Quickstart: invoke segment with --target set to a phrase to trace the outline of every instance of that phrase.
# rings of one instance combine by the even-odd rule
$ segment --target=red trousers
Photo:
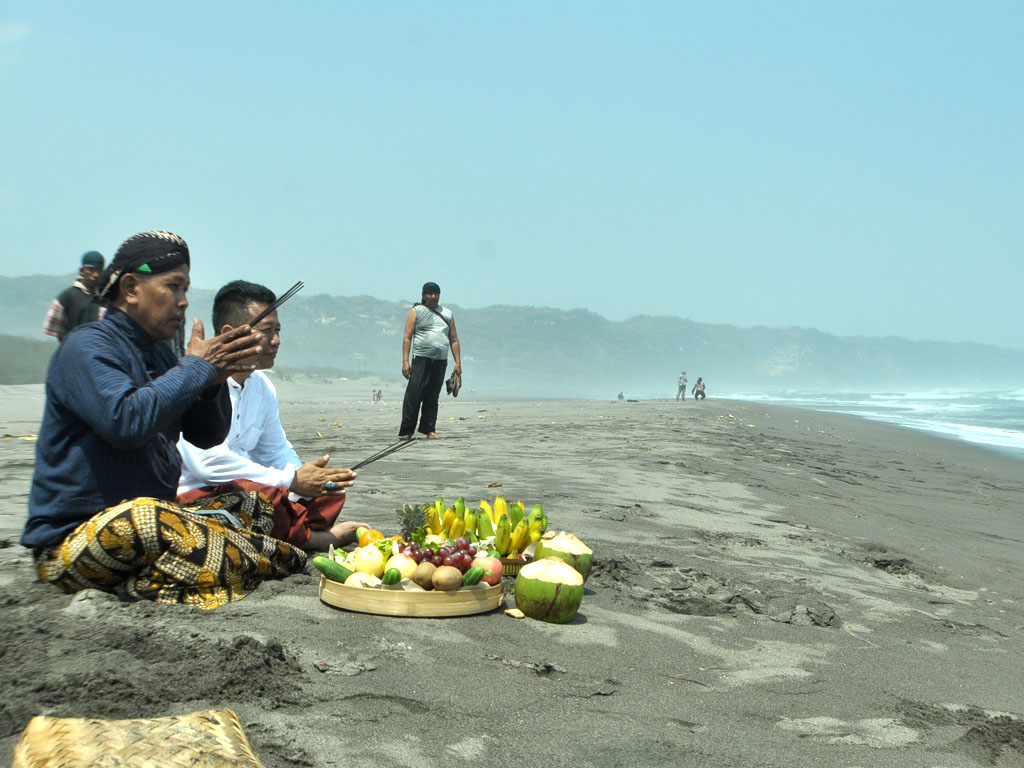
[[[291,502],[288,490],[277,486],[267,486],[248,480],[242,479],[220,485],[192,490],[178,497],[178,504],[184,504],[204,498],[240,491],[256,491],[265,495],[274,506],[274,525],[269,535],[301,548],[308,544],[311,531],[329,530],[339,517],[346,500],[346,496],[327,496]]]

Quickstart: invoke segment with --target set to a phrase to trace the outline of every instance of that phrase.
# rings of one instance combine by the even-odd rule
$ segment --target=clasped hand
[[[249,325],[240,326],[210,339],[205,339],[204,324],[196,317],[193,322],[192,332],[185,353],[198,356],[210,363],[217,370],[219,384],[235,373],[250,372],[255,370],[256,366],[252,359],[260,353],[260,346],[263,336],[260,332],[253,331]]]

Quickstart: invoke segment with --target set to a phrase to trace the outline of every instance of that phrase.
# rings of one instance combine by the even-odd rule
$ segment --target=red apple
[[[482,566],[484,570],[484,574],[482,581],[492,586],[497,585],[501,583],[503,569],[500,559],[485,556],[475,557],[470,566]]]

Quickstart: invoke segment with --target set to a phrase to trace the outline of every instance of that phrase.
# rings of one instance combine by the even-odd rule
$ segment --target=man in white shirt
[[[271,535],[310,551],[325,551],[329,545],[340,546],[353,540],[358,522],[337,522],[346,498],[346,489],[354,484],[356,473],[349,469],[327,468],[329,455],[303,464],[287,439],[280,420],[276,391],[270,379],[260,371],[273,367],[280,342],[280,324],[276,310],[264,318],[253,328],[263,334],[263,342],[256,363],[257,370],[232,375],[227,382],[233,410],[231,429],[225,442],[206,450],[197,448],[182,438],[177,445],[182,457],[182,472],[178,492],[179,502],[184,503],[238,489],[260,491],[269,497],[275,507],[275,524]],[[275,294],[265,287],[244,281],[234,281],[221,288],[214,300],[213,324],[222,331],[245,325],[276,300]]]

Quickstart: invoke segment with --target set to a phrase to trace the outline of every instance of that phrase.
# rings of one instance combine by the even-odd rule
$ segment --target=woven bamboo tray
[[[516,576],[523,566],[532,561],[532,557],[524,558],[500,558],[503,571],[503,576]]]
[[[12,768],[177,768],[265,768],[252,749],[234,712],[227,710],[206,710],[187,715],[147,719],[107,720],[37,716],[30,721],[14,750]]]
[[[414,617],[442,617],[468,615],[490,611],[502,604],[504,597],[502,585],[467,587],[449,591],[411,591],[348,586],[321,576],[319,591],[320,600],[329,605],[353,611],[380,615]]]

